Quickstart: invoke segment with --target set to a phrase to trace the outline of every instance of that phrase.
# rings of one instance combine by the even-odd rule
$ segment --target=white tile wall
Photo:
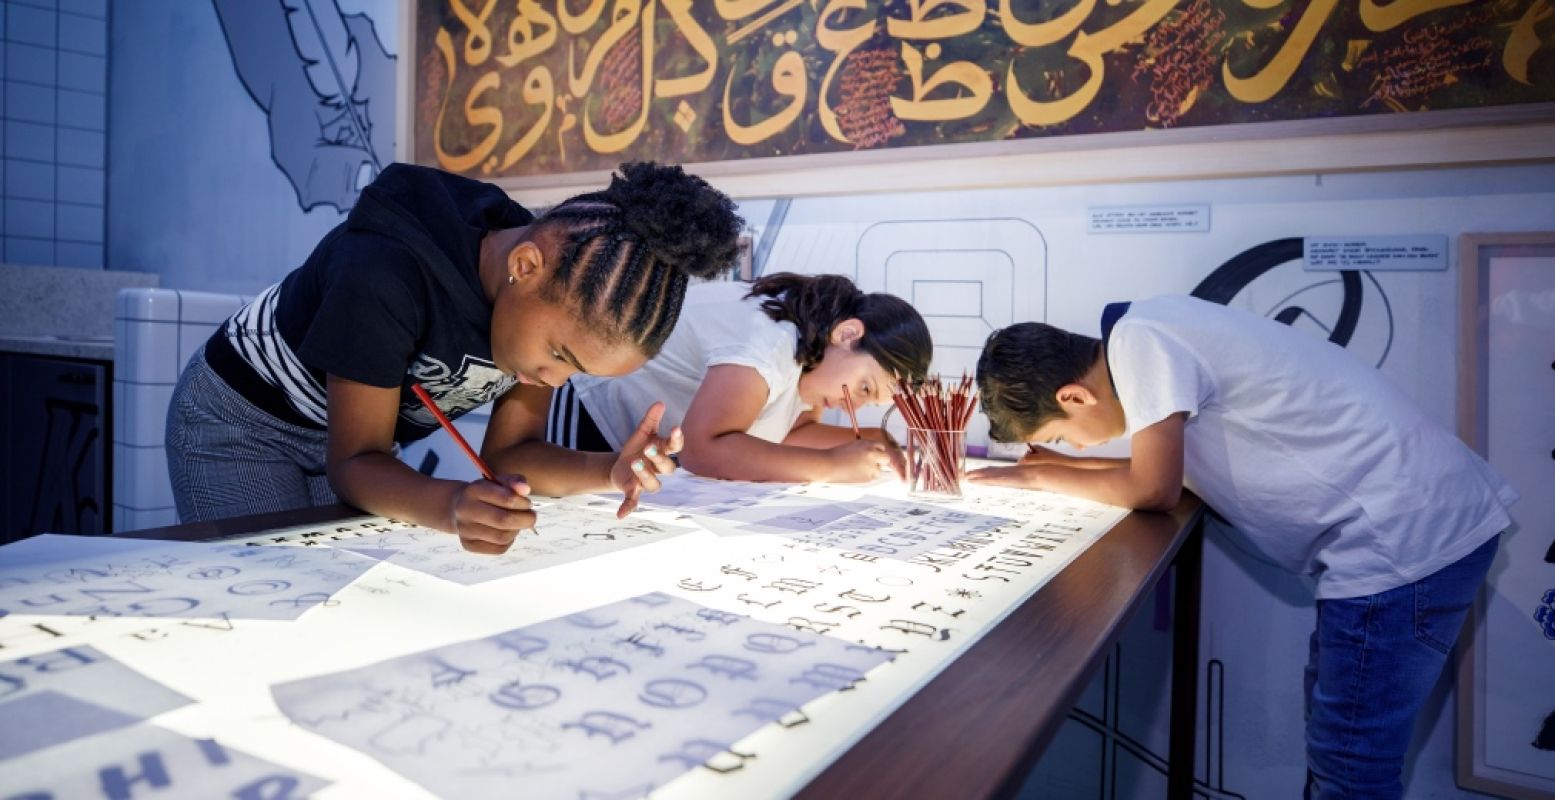
[[[0,129],[0,157],[0,259],[11,263],[78,267],[101,270],[103,263],[108,43],[106,1],[0,0]]]
[[[115,504],[133,510],[152,510],[170,508],[175,505],[169,480],[165,447],[160,443],[150,446],[136,446],[115,441],[114,446],[114,488]]]
[[[189,357],[227,318],[247,301],[246,297],[164,289],[127,289],[118,293],[114,322],[116,363],[114,435],[114,531],[125,531],[176,524],[177,520],[168,472],[165,445],[165,419],[176,382]]]
[[[116,319],[116,372],[129,382],[141,384],[171,384],[176,382],[182,365],[178,361],[179,325],[173,321]],[[120,352],[117,343],[122,340],[128,340],[136,343],[126,352]],[[144,290],[149,291],[169,291],[165,290]]]
[[[193,323],[214,326],[222,323],[243,306],[247,298],[234,295],[187,291],[179,292],[181,301],[180,305],[179,320],[185,324]]]
[[[115,442],[135,447],[162,447],[164,440],[164,426],[167,410],[170,404],[174,388],[172,384],[152,384],[115,381],[115,406],[117,413],[127,424],[115,426]]]

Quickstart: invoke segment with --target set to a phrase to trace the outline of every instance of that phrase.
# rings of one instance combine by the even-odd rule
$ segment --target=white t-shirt
[[[1338,346],[1250,313],[1182,295],[1134,302],[1110,333],[1106,357],[1130,435],[1179,411],[1190,414],[1185,427],[1185,484],[1285,568],[1315,578],[1317,598],[1362,597],[1406,585],[1452,564],[1510,525],[1507,509],[1519,495],[1454,435],[1431,422],[1407,397],[1372,367]]]
[[[798,385],[802,370],[795,358],[798,331],[792,323],[773,321],[760,307],[761,298],[743,299],[751,285],[741,282],[709,282],[690,285],[677,324],[658,355],[639,370],[616,379],[577,374],[571,379],[581,403],[611,446],[618,450],[634,431],[647,409],[658,400],[667,406],[660,427],[661,433],[680,425],[709,368],[720,365],[739,365],[753,368],[766,384],[769,393],[759,414],[746,433],[766,441],[782,442],[806,406],[799,400]]]

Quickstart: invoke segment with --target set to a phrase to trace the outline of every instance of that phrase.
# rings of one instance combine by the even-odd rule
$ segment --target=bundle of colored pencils
[[[899,378],[893,394],[893,401],[908,425],[908,450],[911,487],[913,491],[959,496],[961,475],[964,469],[966,430],[976,406],[977,397],[972,378],[966,374],[957,382],[948,382],[934,376],[914,386]]]

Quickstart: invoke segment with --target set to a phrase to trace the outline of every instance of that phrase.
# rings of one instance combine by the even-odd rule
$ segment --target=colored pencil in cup
[[[892,399],[908,424],[909,478],[913,492],[959,496],[961,471],[965,455],[965,432],[976,406],[977,395],[971,377],[964,375],[959,382],[948,382],[937,376],[928,378],[915,386],[899,378]]]
[[[412,384],[412,390],[434,416],[438,422],[450,435],[457,444],[474,464],[486,480],[496,484],[497,480],[491,469],[461,435],[450,420],[441,411],[421,384]]]

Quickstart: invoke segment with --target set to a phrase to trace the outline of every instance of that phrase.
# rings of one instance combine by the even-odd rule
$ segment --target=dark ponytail
[[[610,338],[632,342],[650,356],[657,354],[676,323],[690,277],[711,278],[732,267],[738,251],[738,234],[744,223],[730,198],[678,166],[633,161],[622,165],[605,190],[571,197],[550,210],[534,224],[537,230],[556,228],[561,249],[545,291],[549,299],[569,303],[586,320]]]
[[[805,372],[818,365],[824,356],[833,327],[846,319],[857,318],[863,323],[864,333],[856,346],[875,359],[884,369],[912,383],[926,377],[933,354],[933,345],[925,322],[915,309],[901,298],[885,293],[863,293],[848,277],[837,275],[810,276],[791,273],[776,273],[756,280],[747,297],[765,297],[760,306],[773,321],[789,321],[799,329],[795,358]]]

